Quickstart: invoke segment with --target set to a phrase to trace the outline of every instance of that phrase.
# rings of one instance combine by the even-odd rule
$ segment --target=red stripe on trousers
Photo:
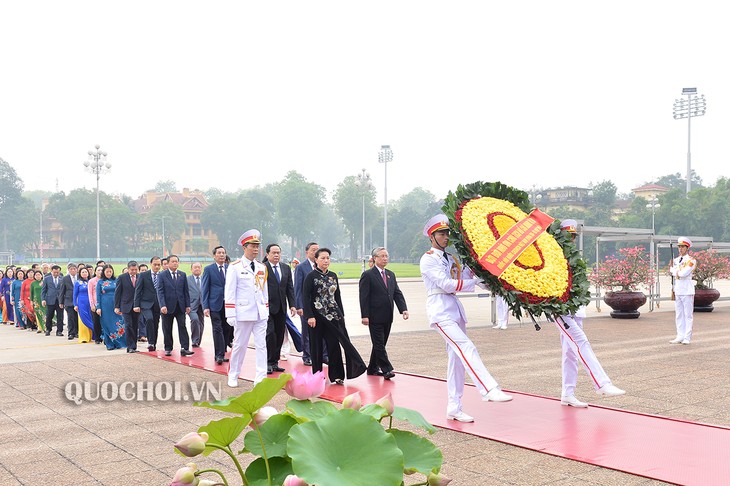
[[[481,380],[478,375],[474,370],[472,366],[470,365],[463,352],[459,346],[444,330],[438,323],[434,323],[437,327],[443,334],[456,348],[461,356],[463,360],[471,371],[473,376],[481,383],[485,390],[490,391],[487,387]]]
[[[600,388],[599,384],[595,378],[592,371],[584,359],[580,351],[579,347],[572,338],[565,328],[556,320],[556,324],[560,331],[564,333],[576,347],[576,351],[581,360],[588,372],[591,378],[596,385],[596,386]],[[562,317],[560,320],[562,321]]]

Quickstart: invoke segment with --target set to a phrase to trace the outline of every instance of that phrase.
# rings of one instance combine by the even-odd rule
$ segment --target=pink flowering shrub
[[[691,256],[698,262],[692,278],[696,281],[696,288],[701,289],[705,289],[712,288],[715,279],[725,279],[730,278],[730,259],[726,256],[718,254],[714,249],[692,252]]]
[[[651,286],[655,280],[655,274],[648,255],[646,249],[641,246],[618,249],[619,256],[608,256],[604,262],[597,264],[588,280],[597,287],[613,290],[636,291],[639,286]]]

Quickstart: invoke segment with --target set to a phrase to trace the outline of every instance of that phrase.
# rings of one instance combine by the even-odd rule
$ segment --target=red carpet
[[[592,405],[587,410],[561,406],[557,399],[510,391],[515,400],[507,403],[484,403],[474,386],[468,386],[463,399],[464,410],[475,418],[475,423],[463,424],[445,419],[446,399],[446,381],[422,376],[399,373],[393,381],[386,381],[379,377],[364,375],[354,380],[347,380],[345,386],[329,385],[321,398],[339,402],[348,394],[360,391],[364,403],[371,403],[391,391],[396,405],[417,410],[433,425],[549,454],[662,481],[687,485],[730,485],[730,428],[690,422]],[[212,352],[197,348],[194,356],[182,359],[177,351],[169,358],[159,351],[145,354],[185,365],[226,374],[227,362],[222,367],[215,364]],[[253,380],[254,350],[249,348],[243,368],[245,379]],[[300,358],[289,356],[289,361],[281,361],[280,365],[288,370],[296,369],[305,371],[311,368],[303,365]]]

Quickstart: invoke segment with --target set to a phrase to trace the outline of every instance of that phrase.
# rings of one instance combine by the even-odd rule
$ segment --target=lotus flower
[[[449,484],[452,480],[440,474],[436,474],[432,472],[428,474],[427,482],[428,486],[445,486]]]
[[[205,449],[207,441],[209,437],[206,432],[202,432],[199,434],[196,432],[191,432],[179,440],[174,446],[179,452],[188,457],[194,457],[202,453]]]
[[[375,402],[377,406],[378,405],[382,407],[387,411],[388,415],[392,415],[394,411],[394,403],[391,392],[381,398]]]
[[[278,412],[274,407],[270,406],[265,406],[260,409],[253,415],[253,419],[252,423],[256,423],[256,427],[260,427],[262,425],[272,416],[278,413]]]
[[[282,486],[308,486],[308,484],[302,479],[295,475],[288,475],[282,484]]]
[[[343,408],[348,408],[356,410],[360,409],[362,405],[361,397],[359,391],[349,395],[344,398],[342,404]]]
[[[299,400],[305,400],[319,396],[325,391],[325,381],[326,377],[322,371],[312,374],[311,370],[304,373],[293,370],[291,379],[285,384],[285,391],[291,396]]]
[[[194,463],[191,463],[179,469],[178,469],[169,486],[199,486],[199,479],[195,475],[197,468]]]

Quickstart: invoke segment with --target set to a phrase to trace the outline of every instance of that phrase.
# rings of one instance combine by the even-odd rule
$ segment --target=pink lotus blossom
[[[194,475],[198,467],[193,463],[189,463],[189,464],[177,470],[177,471],[170,484],[170,486],[198,486],[200,480]]]
[[[343,408],[348,408],[356,410],[360,409],[362,405],[362,401],[359,391],[354,393],[347,396],[343,399],[342,404]]]
[[[188,457],[194,457],[202,453],[206,447],[206,443],[209,437],[206,432],[202,432],[199,434],[196,432],[191,432],[179,440],[174,446],[179,451],[184,455]]]
[[[395,405],[391,394],[390,392],[375,402],[377,406],[378,405],[382,407],[387,411],[388,415],[393,415]]]
[[[326,383],[326,377],[322,371],[312,374],[311,369],[304,373],[293,370],[291,379],[286,383],[285,388],[286,393],[299,400],[306,400],[312,398],[318,397],[324,392]]]
[[[282,486],[308,486],[308,484],[302,479],[295,475],[288,475],[282,484]]]
[[[428,476],[427,482],[428,486],[445,486],[451,482],[452,480],[440,474],[430,473]]]
[[[252,423],[255,423],[258,428],[265,423],[270,417],[277,414],[278,412],[274,407],[270,406],[265,406],[260,409],[253,415],[253,419]]]

